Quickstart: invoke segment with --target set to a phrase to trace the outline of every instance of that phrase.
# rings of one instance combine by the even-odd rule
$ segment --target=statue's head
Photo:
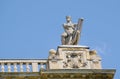
[[[69,22],[71,21],[71,17],[70,16],[66,16],[66,21]]]

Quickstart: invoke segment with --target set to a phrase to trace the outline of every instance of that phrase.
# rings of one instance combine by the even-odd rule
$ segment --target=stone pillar
[[[30,70],[29,63],[26,63],[26,71],[29,72],[30,72]]]
[[[8,72],[11,72],[11,64],[10,63],[6,64],[8,65]]]
[[[32,64],[32,72],[38,72],[38,63],[34,62]]]
[[[17,72],[17,63],[14,63],[14,72]]]
[[[4,72],[4,63],[1,63],[1,72]]]
[[[20,63],[20,72],[23,72],[23,63]]]

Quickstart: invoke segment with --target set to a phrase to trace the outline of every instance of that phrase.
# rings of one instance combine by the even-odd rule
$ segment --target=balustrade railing
[[[47,60],[48,59],[0,59],[0,72],[39,72],[40,69],[48,69]]]

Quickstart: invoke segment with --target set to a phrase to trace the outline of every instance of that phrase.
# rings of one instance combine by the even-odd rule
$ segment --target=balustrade
[[[47,59],[0,59],[0,72],[39,72],[40,69],[47,69],[48,68],[47,65]]]

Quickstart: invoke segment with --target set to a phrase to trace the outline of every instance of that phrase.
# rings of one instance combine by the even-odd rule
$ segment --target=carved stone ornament
[[[80,37],[81,28],[82,28],[83,19],[79,19],[78,22],[78,24],[72,23],[71,17],[70,16],[66,16],[66,20],[67,22],[63,24],[63,27],[65,31],[61,36],[62,45],[77,45]]]
[[[66,68],[77,68],[84,67],[88,64],[87,63],[82,61],[82,54],[80,53],[67,53],[66,56],[66,61],[63,62],[63,67]]]

